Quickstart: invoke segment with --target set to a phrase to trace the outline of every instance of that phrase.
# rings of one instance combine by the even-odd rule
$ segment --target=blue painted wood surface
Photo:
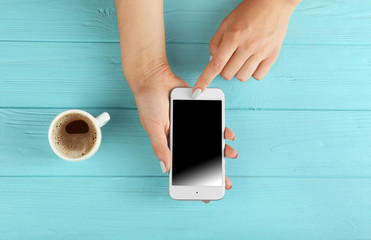
[[[149,139],[139,123],[133,97],[125,81],[121,70],[117,26],[113,0],[65,0],[59,1],[37,0],[0,0],[0,239],[242,239],[371,239],[371,2],[367,0],[304,1],[293,14],[280,56],[272,70],[262,82],[251,80],[244,84],[236,80],[227,82],[218,77],[211,85],[224,89],[226,96],[226,123],[237,133],[237,140],[233,144],[241,156],[236,160],[227,160],[227,172],[234,186],[223,200],[206,205],[198,202],[179,202],[170,199],[167,192],[168,177],[161,174],[159,164],[152,151]],[[192,85],[208,61],[208,42],[224,17],[238,4],[240,0],[193,0],[185,1],[165,0],[165,20],[168,57],[173,71]],[[107,110],[113,118],[103,129],[103,142],[100,150],[93,158],[83,162],[71,163],[57,159],[48,145],[47,134],[49,123],[57,113],[70,108],[81,108],[95,115]]]

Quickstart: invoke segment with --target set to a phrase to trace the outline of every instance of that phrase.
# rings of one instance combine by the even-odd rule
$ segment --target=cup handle
[[[105,112],[101,114],[95,118],[97,122],[99,127],[101,128],[102,127],[107,123],[108,123],[110,119],[110,115],[106,112]]]

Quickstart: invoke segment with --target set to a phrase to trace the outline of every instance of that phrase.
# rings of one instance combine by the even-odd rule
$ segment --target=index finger
[[[195,91],[198,87],[203,92],[208,86],[211,82],[223,69],[237,48],[233,45],[231,45],[230,41],[225,41],[227,40],[223,39],[222,42],[216,52],[214,56],[213,56],[204,70],[201,75],[196,82],[194,88],[193,86],[193,91]]]

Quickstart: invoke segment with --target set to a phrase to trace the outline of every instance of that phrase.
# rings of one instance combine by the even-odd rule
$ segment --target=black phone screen
[[[222,100],[173,100],[173,120],[171,124],[173,129],[172,136],[173,140],[172,147],[172,185],[201,186],[222,186],[222,138]]]

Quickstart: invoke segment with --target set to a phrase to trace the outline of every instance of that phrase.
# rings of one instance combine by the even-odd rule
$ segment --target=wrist
[[[167,57],[159,57],[151,59],[150,58],[142,59],[139,61],[133,62],[129,65],[123,64],[123,69],[125,77],[134,95],[135,96],[144,89],[156,85],[158,86],[166,83],[163,80],[168,79],[166,76],[173,74],[167,61]]]

